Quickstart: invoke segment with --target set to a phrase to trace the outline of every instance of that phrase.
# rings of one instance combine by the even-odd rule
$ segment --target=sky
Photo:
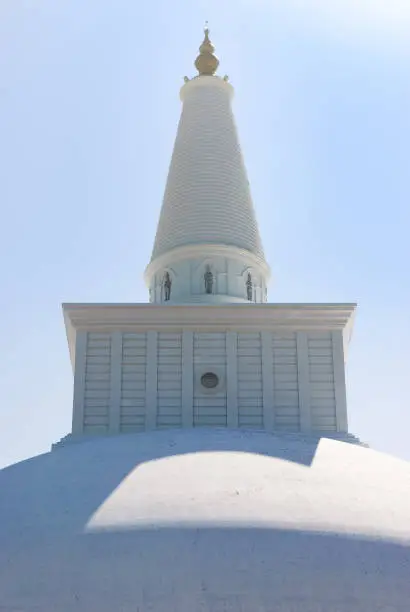
[[[0,334],[0,467],[43,452],[70,431],[73,381],[61,309],[61,302],[145,302],[148,298],[142,275],[149,260],[180,110],[179,91],[184,75],[195,75],[193,64],[202,36],[203,23],[208,20],[221,68],[235,88],[234,109],[265,251],[273,273],[268,295],[271,302],[359,302],[348,358],[347,375],[350,431],[375,448],[410,461],[409,431],[410,329],[410,111],[410,3],[406,0],[162,0],[143,2],[129,0],[2,0],[0,7]]]

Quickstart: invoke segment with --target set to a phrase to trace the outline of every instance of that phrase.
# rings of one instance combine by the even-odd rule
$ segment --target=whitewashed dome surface
[[[70,445],[10,467],[0,472],[0,611],[192,612],[197,611],[228,612],[381,612],[410,610],[410,464],[357,445],[333,440],[222,430],[193,430],[125,435]]]

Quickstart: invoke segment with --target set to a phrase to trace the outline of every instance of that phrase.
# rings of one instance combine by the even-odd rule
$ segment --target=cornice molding
[[[225,304],[220,305],[206,304],[157,305],[145,303],[135,304],[95,304],[67,303],[62,305],[71,359],[73,363],[76,331],[105,332],[121,331],[130,332],[181,330],[202,331],[221,331],[238,330],[251,332],[276,331],[330,331],[337,330],[342,331],[345,351],[350,340],[356,306],[354,303],[319,304]]]
[[[325,327],[332,329],[344,328],[352,316],[356,308],[356,304],[237,304],[205,304],[172,304],[158,305],[145,303],[137,304],[68,304],[63,304],[63,309],[66,320],[76,329],[100,326],[120,326],[148,328],[155,326],[180,326],[185,328],[190,325],[197,327],[233,326],[258,327],[270,328],[276,326],[293,328],[299,326],[321,329]]]

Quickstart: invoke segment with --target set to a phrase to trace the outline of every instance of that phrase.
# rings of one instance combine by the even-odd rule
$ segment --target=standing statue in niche
[[[213,285],[214,281],[213,274],[211,270],[209,265],[207,265],[205,271],[204,275],[205,293],[208,294],[212,294],[213,292]]]
[[[247,297],[248,301],[252,301],[253,299],[253,285],[252,278],[250,273],[249,272],[247,276],[246,287]]]
[[[163,284],[164,292],[164,301],[169,301],[170,299],[172,282],[170,276],[168,272],[166,272],[164,276]]]

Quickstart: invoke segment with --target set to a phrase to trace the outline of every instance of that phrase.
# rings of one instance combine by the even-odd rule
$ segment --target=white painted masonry
[[[193,331],[185,330],[182,333],[182,396],[181,398],[182,404],[181,408],[182,412],[182,426],[185,428],[189,428],[193,426],[193,404],[192,400],[193,396]]]
[[[270,274],[269,268],[264,260],[244,250],[236,247],[223,245],[205,245],[184,246],[173,250],[159,257],[148,266],[145,273],[146,282],[150,292],[150,302],[158,304],[201,303],[210,304],[217,303],[265,303],[267,299],[267,284]],[[208,294],[205,290],[204,275],[208,266],[213,276],[212,292]],[[168,273],[171,283],[171,291],[169,300],[165,301],[164,284],[164,276]],[[251,275],[252,285],[252,299],[248,300],[246,284],[249,273]]]
[[[68,337],[75,343],[76,369],[74,400],[73,435],[140,431],[153,429],[209,426],[291,432],[347,432],[347,423],[344,369],[344,343],[349,337],[355,305],[304,305],[214,306],[88,305],[74,304],[64,306]],[[219,383],[215,389],[203,388],[200,377],[208,371],[218,375]]]
[[[122,375],[121,392],[121,399],[120,430],[124,433],[145,427],[146,399],[147,393],[147,337],[146,333],[126,333],[118,332],[122,334],[122,354],[121,371]]]
[[[311,401],[311,393],[309,373],[310,369],[310,356],[308,346],[308,337],[306,332],[300,331],[296,333],[297,377],[298,382],[297,387],[298,406],[297,415],[300,425],[301,431],[305,432],[310,431],[312,427]],[[292,390],[295,390],[292,385]]]
[[[238,386],[238,334],[234,331],[226,331],[226,345],[227,367],[227,426],[231,428],[237,428],[239,424]]]
[[[88,372],[86,371],[88,350],[87,349],[87,343],[89,334],[85,331],[78,330],[73,336],[75,341],[70,348],[70,352],[71,356],[75,356],[75,361],[73,362],[74,380],[73,406],[72,423],[72,434],[77,435],[84,433],[84,413],[86,385],[86,376],[90,377],[91,371],[90,369],[91,361],[88,366]]]
[[[216,76],[202,76],[191,80],[182,87],[180,94],[183,105],[168,176],[165,193],[151,260],[182,246],[204,244],[232,245],[246,250],[262,259],[264,255],[251,197],[248,180],[231,107],[233,88],[229,83]]]
[[[120,432],[121,408],[122,380],[122,350],[123,334],[118,331],[111,333],[111,357],[110,380],[110,393],[109,416],[109,432],[114,434]]]
[[[63,612],[198,612],[408,612],[410,597],[410,495],[410,464],[360,445],[317,436],[200,428],[148,432],[97,438],[83,443],[69,444],[0,471],[0,598],[4,612],[20,611]]]
[[[53,446],[53,451],[0,471],[0,610],[164,612],[408,612],[410,597],[410,495],[410,468],[407,463],[365,448],[348,430],[346,402],[345,363],[355,310],[355,304],[267,304],[266,284],[270,271],[265,261],[230,106],[232,86],[217,77],[199,76],[182,87],[183,108],[151,262],[145,272],[150,294],[150,304],[64,304],[63,310],[74,377],[73,432]],[[207,28],[196,65],[208,73],[218,66]]]
[[[150,291],[150,301],[154,303],[211,303],[242,302],[265,303],[270,271],[264,257],[263,249],[250,192],[249,184],[231,107],[233,88],[229,83],[215,76],[201,76],[186,83],[181,90],[183,106],[170,167],[151,260],[144,276]],[[208,268],[213,275],[212,292],[206,293],[204,275]],[[166,296],[164,280],[168,274],[171,285],[170,295]],[[247,290],[248,274],[253,284],[249,296]]]
[[[267,304],[267,289],[270,270],[265,258],[231,105],[233,89],[225,78],[202,74],[186,82],[180,92],[182,108],[150,262],[145,271],[150,303],[134,305],[64,305],[64,313],[71,358],[75,375],[72,437],[137,432],[162,429],[213,427],[249,429],[276,432],[343,434],[348,433],[344,362],[350,336],[355,304]],[[201,63],[208,65],[211,48],[205,40]],[[215,378],[212,389],[203,382],[207,375]]]

